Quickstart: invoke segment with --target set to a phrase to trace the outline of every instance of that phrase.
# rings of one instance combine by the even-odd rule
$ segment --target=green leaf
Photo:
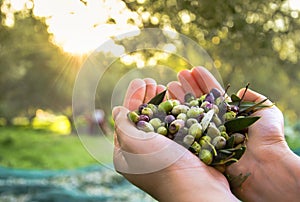
[[[245,152],[246,150],[246,146],[242,146],[242,147],[235,151],[235,155],[232,157],[238,160],[240,159]]]
[[[224,162],[225,160],[231,158],[229,157],[233,156],[233,154],[231,151],[230,153],[224,152],[223,151],[225,151],[227,150],[222,150],[222,151],[222,153],[221,150],[219,150],[218,151],[217,157],[216,155],[213,159],[212,165],[211,163],[212,166],[217,165],[222,165],[226,164]]]
[[[254,116],[252,117],[246,117],[233,119],[226,122],[225,122],[224,126],[226,127],[226,132],[229,133],[235,132],[239,131],[248,127],[258,120],[261,117]]]
[[[235,140],[235,138],[236,137],[232,136],[226,141],[226,148],[233,148]]]
[[[247,108],[252,106],[256,104],[255,102],[244,101],[240,103],[240,108],[239,106],[240,110],[242,108]],[[232,101],[234,102],[229,102],[230,105],[234,105],[238,106],[239,102],[237,101]]]
[[[250,112],[250,113],[254,113],[254,112],[267,107],[271,107],[273,105],[269,105],[263,104],[266,100],[264,100],[258,103],[247,101],[242,101],[240,104],[239,101],[234,101],[227,103],[231,105],[235,105],[238,106],[239,104],[239,113],[238,113],[239,115],[244,114],[246,114]]]
[[[241,100],[236,94],[232,94],[231,97],[232,102],[240,102]]]
[[[266,107],[270,107],[270,105],[263,105],[263,104],[267,99],[264,100],[258,103],[254,103],[254,104],[247,107],[245,106],[247,105],[242,106],[244,107],[244,109],[240,109],[239,114],[247,113],[251,112],[249,113],[253,113],[258,110]]]
[[[213,116],[215,113],[213,109],[210,110],[206,113],[205,113],[203,118],[202,119],[200,123],[202,127],[202,130],[205,131],[209,125],[209,124],[211,121],[213,117]]]
[[[232,151],[226,149],[222,149],[222,150],[217,151],[225,154],[230,154],[228,155],[232,154]]]
[[[165,95],[167,91],[167,89],[158,94],[149,101],[148,104],[150,104],[159,105],[164,99]]]

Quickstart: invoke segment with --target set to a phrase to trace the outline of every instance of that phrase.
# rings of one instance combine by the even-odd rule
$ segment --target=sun
[[[289,5],[289,7],[293,10],[298,10],[299,12],[300,8],[300,1],[298,0],[289,0],[287,1]]]
[[[90,30],[86,28],[86,29],[82,28],[85,26],[81,26],[78,24],[73,27],[72,28],[71,22],[67,22],[65,23],[69,24],[68,29],[62,29],[61,26],[64,26],[58,21],[53,21],[56,19],[51,19],[54,20],[49,23],[49,32],[53,34],[51,40],[51,42],[57,45],[62,48],[63,51],[69,53],[73,55],[78,55],[87,54],[91,52],[97,48],[101,43],[108,39],[102,35],[97,33],[96,30]]]
[[[107,1],[91,0],[82,1],[58,0],[47,1],[41,0],[34,0],[34,15],[38,17],[45,18],[48,28],[48,32],[52,35],[51,42],[61,47],[63,51],[75,55],[81,55],[90,53],[103,44],[111,41],[111,37],[127,31],[140,29],[141,21],[137,13],[128,9],[123,1],[119,0],[105,0]],[[118,53],[121,51],[119,46],[113,44],[101,51],[106,51],[114,53]],[[134,23],[128,23],[129,19],[133,19]],[[113,19],[114,23],[109,23],[109,19]]]

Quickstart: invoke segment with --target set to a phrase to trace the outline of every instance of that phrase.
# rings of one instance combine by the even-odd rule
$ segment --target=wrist
[[[250,165],[249,165],[248,169],[251,174],[241,187],[236,188],[232,191],[242,200],[253,201],[294,201],[299,198],[300,182],[299,183],[300,175],[300,158],[296,155],[287,147],[283,149],[279,150],[274,149],[273,157],[272,160],[266,161],[256,161]]]
[[[209,174],[201,169],[199,169],[199,177],[197,177],[197,173],[195,176],[195,170],[190,171],[184,171],[185,175],[182,175],[180,170],[173,172],[168,178],[164,184],[164,188],[159,190],[156,195],[160,197],[156,197],[160,201],[180,201],[184,202],[195,201],[238,201],[238,199],[232,194],[228,184],[226,180],[211,179],[215,172],[219,172],[211,168],[214,172]],[[207,177],[203,176],[207,175]]]

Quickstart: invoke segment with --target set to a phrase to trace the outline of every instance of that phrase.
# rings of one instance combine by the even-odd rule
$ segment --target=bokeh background
[[[267,0],[263,1],[253,0],[238,1],[204,0],[168,0],[164,1],[144,0],[11,0],[0,0],[0,129],[0,198],[4,201],[77,201],[153,201],[151,197],[131,185],[111,169],[112,157],[111,152],[106,152],[108,142],[112,141],[113,123],[111,116],[111,100],[115,87],[125,74],[131,73],[132,78],[153,75],[159,83],[166,84],[168,79],[174,79],[164,70],[159,71],[159,67],[167,67],[176,72],[182,69],[189,69],[193,66],[184,58],[169,52],[174,49],[174,45],[157,41],[158,50],[148,50],[142,48],[133,52],[125,52],[129,42],[117,38],[123,34],[131,32],[138,36],[138,31],[147,28],[156,28],[181,33],[203,48],[211,56],[213,68],[218,71],[224,85],[231,84],[229,93],[234,93],[249,82],[251,88],[267,96],[282,110],[285,118],[285,133],[289,146],[296,152],[300,145],[300,16],[300,0]],[[108,67],[99,83],[95,97],[95,107],[101,109],[102,114],[100,135],[93,114],[82,112],[82,116],[74,121],[72,107],[72,94],[77,75],[86,62],[97,58],[88,57],[96,49],[102,59],[124,54]],[[99,152],[101,163],[91,156],[78,137],[75,125],[80,126],[86,134],[80,136]],[[175,48],[181,47],[186,56],[195,60],[199,57],[192,46],[182,44]],[[82,97],[89,95],[82,91]],[[153,71],[147,67],[157,67]],[[104,42],[108,45],[99,48]]]

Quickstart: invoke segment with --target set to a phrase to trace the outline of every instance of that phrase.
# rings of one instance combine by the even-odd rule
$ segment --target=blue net
[[[152,202],[156,201],[146,193],[129,183],[125,178],[109,168],[99,165],[95,165],[87,167],[70,170],[28,170],[0,167],[0,201],[15,202],[90,202],[116,202],[121,201]],[[300,149],[294,150],[297,155],[300,155]]]
[[[150,202],[155,201],[154,199],[144,192],[131,184],[123,177],[112,170],[99,165],[98,165],[72,170],[25,170],[0,167],[0,201],[6,201],[31,202],[35,201],[40,202],[76,202],[127,201],[141,201]]]
[[[300,148],[296,149],[294,151],[295,155],[296,153],[299,157],[300,155]]]

